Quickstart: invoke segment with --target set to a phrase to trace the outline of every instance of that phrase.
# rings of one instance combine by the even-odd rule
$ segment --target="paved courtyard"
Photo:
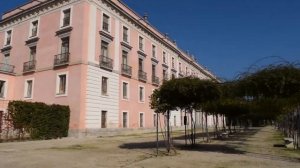
[[[300,168],[300,155],[299,151],[294,151],[283,148],[276,148],[272,146],[281,142],[281,138],[272,127],[265,127],[263,128],[254,128],[245,132],[241,132],[224,140],[214,140],[210,143],[199,142],[203,139],[198,138],[198,144],[195,148],[184,147],[184,141],[182,138],[182,132],[176,132],[178,138],[174,138],[174,144],[176,148],[176,154],[173,152],[171,156],[165,155],[164,142],[160,142],[160,150],[158,158],[156,155],[155,144],[155,134],[150,133],[121,136],[107,137],[68,138],[57,140],[4,143],[0,144],[0,167],[7,168],[86,168],[113,167],[125,167],[132,168],[136,167],[140,168],[145,167],[160,167],[165,168],[170,167],[221,168],[238,168],[242,167],[269,168],[285,167],[290,168]]]

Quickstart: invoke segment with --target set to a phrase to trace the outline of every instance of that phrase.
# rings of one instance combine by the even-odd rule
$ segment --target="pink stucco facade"
[[[154,127],[154,113],[149,106],[149,97],[155,89],[162,83],[164,69],[170,78],[172,74],[176,77],[191,75],[204,79],[216,79],[214,75],[202,67],[190,56],[178,48],[175,44],[118,0],[51,0],[42,2],[32,1],[20,7],[25,10],[16,9],[4,14],[0,23],[0,42],[1,54],[0,80],[3,87],[0,94],[0,110],[5,111],[9,100],[21,100],[43,102],[50,104],[56,104],[69,105],[71,109],[70,133],[84,134],[102,129],[119,128],[150,128]],[[174,112],[171,120],[175,126],[181,126],[181,112]],[[123,51],[127,52],[126,67],[132,69],[130,74],[124,75],[124,60]],[[34,67],[30,67],[29,71],[24,70],[24,62],[35,62]],[[140,67],[147,73],[146,79],[141,80],[139,74]],[[143,39],[143,51],[139,50],[140,35]],[[28,96],[28,80],[33,82],[29,85],[32,87],[30,97]],[[128,40],[124,42],[124,25],[127,30]],[[153,81],[152,67],[155,66],[155,77],[160,81]],[[37,34],[31,38],[33,27],[37,29]],[[55,57],[60,54],[59,63],[55,62]],[[124,82],[126,85],[126,96],[124,96]],[[142,59],[143,65],[139,66],[139,59]],[[153,57],[153,44],[155,48],[155,57]],[[9,36],[11,42],[6,46]],[[31,54],[33,49],[35,47],[35,54]],[[103,53],[108,59],[103,59]],[[66,43],[68,47],[61,47]],[[11,65],[15,68],[11,71],[12,67],[7,65]],[[62,42],[67,38],[68,42]],[[164,62],[163,55],[165,55],[165,64]],[[104,23],[108,25],[105,29]],[[104,44],[108,45],[106,50]],[[69,54],[65,53],[66,48]],[[141,96],[141,86],[143,91]]]

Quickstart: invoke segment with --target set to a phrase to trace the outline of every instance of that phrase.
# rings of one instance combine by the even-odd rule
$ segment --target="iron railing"
[[[54,66],[58,66],[67,65],[69,62],[69,57],[70,53],[63,53],[61,54],[55,55],[54,62]]]
[[[23,72],[30,72],[35,70],[36,68],[36,60],[32,60],[32,61],[25,62],[23,65]]]
[[[1,63],[0,64],[0,71],[6,73],[14,73],[14,70],[15,66],[7,64]]]
[[[122,75],[130,76],[131,78],[132,74],[132,67],[128,65],[124,64],[122,64],[121,67],[121,71]]]
[[[138,79],[145,82],[147,81],[147,73],[141,70],[139,70],[138,73]]]
[[[152,77],[152,84],[157,85],[159,85],[159,77],[158,77],[154,75]]]
[[[112,70],[113,70],[113,59],[110,58],[106,56],[100,56],[100,67],[105,69]]]

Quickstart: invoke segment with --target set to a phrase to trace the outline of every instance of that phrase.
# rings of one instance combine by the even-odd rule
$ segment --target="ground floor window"
[[[139,124],[140,128],[143,128],[144,126],[144,113],[140,113],[139,120]]]
[[[123,112],[123,128],[127,128],[128,126],[128,113],[127,112]]]
[[[107,111],[102,111],[101,114],[101,128],[107,128]]]

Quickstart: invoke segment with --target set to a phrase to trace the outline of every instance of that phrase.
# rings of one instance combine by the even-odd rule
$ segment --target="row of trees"
[[[272,65],[256,71],[242,74],[235,80],[221,83],[216,81],[208,80],[201,80],[197,78],[190,77],[175,79],[169,81],[165,81],[159,89],[155,90],[151,98],[151,107],[157,113],[163,113],[169,120],[170,111],[179,109],[184,111],[191,117],[191,136],[190,134],[191,144],[195,144],[196,135],[195,128],[195,122],[193,118],[193,112],[199,110],[204,112],[206,117],[209,115],[219,115],[226,116],[230,132],[232,128],[230,126],[238,123],[246,127],[250,124],[257,125],[268,122],[277,122],[286,132],[293,132],[293,136],[299,137],[300,132],[299,121],[299,114],[295,113],[295,109],[299,108],[300,92],[300,69],[297,65],[283,64],[281,65]],[[293,126],[286,124],[286,116],[293,116]],[[167,144],[170,144],[170,136],[167,136]],[[167,129],[169,126],[169,121],[167,121]],[[292,131],[285,130],[293,128]]]

